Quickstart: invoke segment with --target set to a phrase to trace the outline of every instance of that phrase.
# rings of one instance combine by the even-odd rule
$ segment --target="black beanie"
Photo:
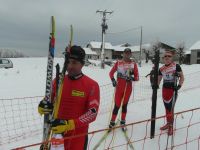
[[[74,46],[71,47],[70,52],[69,58],[72,59],[74,59],[82,63],[83,65],[84,63],[85,57],[85,53],[84,49],[79,46],[74,45]]]
[[[131,52],[131,49],[130,48],[126,48],[125,47],[124,52]]]

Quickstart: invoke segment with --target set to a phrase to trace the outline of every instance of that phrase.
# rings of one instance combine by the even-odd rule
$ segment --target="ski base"
[[[94,150],[96,150],[107,137],[111,131],[112,130],[107,130],[101,138],[98,143],[97,143],[93,149]]]
[[[121,131],[122,131],[126,139],[129,146],[132,150],[136,150],[135,149],[133,145],[130,141],[130,137],[129,139],[127,132],[127,128],[126,130],[122,129]]]

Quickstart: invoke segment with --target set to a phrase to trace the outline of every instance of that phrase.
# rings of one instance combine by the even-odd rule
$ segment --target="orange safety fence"
[[[133,144],[134,148],[142,150],[149,149],[156,149],[160,150],[165,149],[188,149],[199,150],[200,146],[200,131],[199,133],[200,125],[200,118],[193,115],[196,113],[200,114],[200,107],[192,109],[183,111],[175,113],[175,118],[174,116],[175,121],[173,130],[174,132],[173,136],[169,136],[170,140],[174,138],[173,144],[171,141],[168,145],[166,145],[167,139],[167,132],[157,129],[155,135],[153,139],[150,138],[150,127],[151,119],[148,119],[132,123],[126,124],[129,141],[125,140],[122,140],[123,135],[120,131],[122,126],[117,126],[113,128],[109,135],[106,139],[98,148],[102,150],[115,149],[129,149],[129,143]],[[88,145],[87,149],[92,150],[100,137],[109,129],[102,129],[94,131],[88,133],[89,140],[88,141]],[[25,146],[16,148],[14,148],[15,150],[24,149],[41,145],[43,143],[37,143]],[[157,125],[158,124],[164,121],[166,116],[160,116],[156,118]],[[77,137],[84,136],[87,134],[83,134],[70,137],[66,137],[65,139],[75,138]],[[181,115],[184,115],[184,119],[183,119]],[[51,140],[47,142],[52,142]]]

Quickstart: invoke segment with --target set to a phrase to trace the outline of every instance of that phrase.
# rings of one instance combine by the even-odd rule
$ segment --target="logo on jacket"
[[[85,97],[85,93],[83,91],[73,90],[72,91],[72,96],[81,97]]]

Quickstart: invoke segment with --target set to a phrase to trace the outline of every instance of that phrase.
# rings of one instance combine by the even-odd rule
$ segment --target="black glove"
[[[152,85],[152,89],[159,89],[159,86],[157,85]]]
[[[135,81],[134,77],[130,76],[131,77],[126,77],[126,81],[128,82],[131,81]]]
[[[134,73],[132,69],[130,72],[130,75],[133,75]]]
[[[45,100],[45,98],[42,100],[41,100],[38,106],[38,112],[41,114],[39,115],[48,114],[52,113],[53,109],[53,104],[47,100]]]
[[[178,91],[181,87],[180,83],[177,87],[174,87],[174,89]]]
[[[112,80],[113,87],[116,87],[117,83],[115,79],[115,78],[110,79]]]
[[[174,76],[179,77],[180,76],[177,71],[176,73],[175,71]]]

